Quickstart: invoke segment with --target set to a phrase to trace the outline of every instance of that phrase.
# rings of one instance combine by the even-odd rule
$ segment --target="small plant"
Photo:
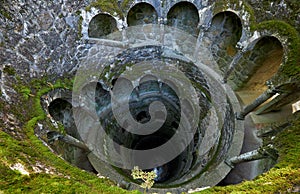
[[[146,193],[146,190],[150,189],[153,185],[154,184],[154,180],[157,176],[155,172],[153,171],[149,172],[145,172],[140,169],[138,168],[140,167],[135,166],[134,169],[133,169],[131,174],[134,179],[142,179],[144,181],[141,185],[142,188],[144,188],[144,193]]]

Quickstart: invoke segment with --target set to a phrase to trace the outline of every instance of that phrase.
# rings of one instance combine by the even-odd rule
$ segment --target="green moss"
[[[121,18],[123,18],[123,14],[119,6],[118,5],[118,1],[116,0],[98,0],[93,2],[88,6],[86,7],[86,11],[90,11],[92,7],[99,9],[103,12],[107,12],[111,14],[112,15],[114,15],[114,13],[118,13],[116,14]]]
[[[82,36],[82,26],[83,18],[84,17],[80,16],[78,22],[78,38],[79,40]]]
[[[38,122],[41,123],[47,123],[47,118],[41,106],[40,101],[41,96],[48,92],[57,88],[71,88],[73,81],[71,80],[58,81],[54,84],[48,83],[46,77],[38,80],[33,80],[29,83],[32,94],[25,103],[21,101],[16,107],[22,106],[22,109],[26,110],[25,116],[22,120],[27,121],[23,128],[24,137],[20,140],[17,140],[0,129],[0,192],[9,193],[79,193],[140,193],[136,191],[129,192],[116,187],[114,183],[107,179],[100,179],[96,176],[90,173],[81,170],[67,163],[53,154],[34,134],[34,130]],[[28,172],[30,172],[30,176],[21,175],[18,171],[12,171],[9,167],[15,163],[19,163],[23,164]],[[46,168],[51,169],[55,175],[51,175],[44,172],[36,173],[31,166],[36,166],[36,163],[42,164]],[[23,83],[24,87],[30,87],[25,83]],[[14,107],[12,107],[11,112],[15,112]],[[19,118],[21,115],[15,115]],[[23,112],[19,114],[24,114]],[[48,128],[49,126],[44,126]]]
[[[10,13],[6,10],[4,6],[1,5],[4,5],[8,2],[2,1],[0,1],[1,6],[0,7],[0,15],[5,16],[3,17],[9,19],[7,20],[12,20],[12,17]]]
[[[260,177],[253,181],[247,181],[237,185],[233,185],[224,187],[214,187],[198,193],[276,193],[283,192],[292,191],[294,186],[300,184],[300,171],[297,169],[293,169],[289,167],[285,167],[285,168],[278,169],[274,169]]]
[[[113,182],[107,179],[100,179],[89,173],[81,171],[67,164],[62,160],[53,155],[48,149],[39,150],[37,149],[33,149],[34,144],[29,141],[17,141],[5,133],[0,130],[0,145],[7,149],[1,149],[0,156],[0,191],[7,193],[74,193],[139,193],[137,192],[128,192],[119,188],[114,186]],[[34,173],[32,168],[25,164],[26,170],[31,173],[29,176],[20,174],[18,171],[9,169],[11,168],[8,167],[16,163],[23,163],[22,161],[28,162],[30,156],[30,160],[38,162],[44,165],[53,171],[61,175],[53,175],[45,173]],[[56,168],[51,167],[48,165],[53,165],[55,161]]]
[[[296,77],[296,79],[300,79],[300,54],[299,56],[300,50],[300,38],[298,33],[295,28],[288,24],[283,21],[273,20],[269,21],[267,21],[260,23],[253,28],[253,30],[262,31],[268,30],[270,32],[274,34],[278,34],[281,37],[286,39],[288,43],[287,46],[287,61],[284,61],[284,63],[279,70],[279,74],[278,74],[281,78],[282,80],[282,77],[288,79],[292,77]]]
[[[291,126],[286,129],[281,133],[277,135],[274,141],[275,146],[279,151],[279,162],[276,166],[276,167],[281,168],[288,166],[293,166],[291,167],[300,169],[300,165],[299,161],[300,157],[300,140],[299,142],[300,136],[300,115],[292,122]]]
[[[5,66],[3,70],[4,73],[8,73],[7,74],[12,76],[16,74],[16,71],[13,67],[9,66]]]
[[[29,88],[23,87],[22,88],[20,91],[22,93],[25,100],[29,100],[28,99],[31,93],[31,90]]]
[[[115,14],[121,18],[124,18],[124,10],[128,9],[130,5],[135,1],[131,0],[125,0],[119,5],[117,0],[97,0],[93,2],[88,6],[86,7],[86,11],[90,11],[92,7],[97,8],[95,9],[99,9],[103,12],[106,12],[112,14],[110,15],[115,15]]]

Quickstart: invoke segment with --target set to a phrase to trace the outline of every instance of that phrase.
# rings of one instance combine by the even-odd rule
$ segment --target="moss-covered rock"
[[[110,15],[118,16],[124,19],[126,12],[125,10],[129,8],[130,6],[134,1],[135,0],[124,0],[119,4],[117,0],[95,0],[97,1],[93,1],[90,5],[86,7],[86,11],[90,11],[92,7],[99,9],[103,12],[106,12],[112,14]]]

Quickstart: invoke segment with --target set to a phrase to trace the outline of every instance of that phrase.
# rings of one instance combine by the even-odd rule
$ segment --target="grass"
[[[4,132],[0,130],[0,192],[9,193],[71,193],[140,193],[137,191],[127,191],[117,187],[111,180],[105,179],[100,179],[93,174],[81,170],[67,163],[52,153],[34,134],[34,129],[38,123],[44,122],[47,118],[40,104],[40,97],[44,94],[57,88],[71,88],[72,82],[67,80],[59,81],[52,85],[46,81],[36,80],[31,82],[37,84],[31,86],[30,90],[33,94],[25,102],[22,106],[26,109],[32,106],[33,112],[28,112],[29,116],[25,116],[22,120],[27,120],[23,126],[23,129],[26,136],[21,140],[16,139]],[[292,191],[294,187],[300,185],[300,166],[299,162],[300,154],[300,119],[299,115],[292,125],[276,137],[273,142],[279,153],[279,163],[271,170],[252,181],[246,181],[241,184],[223,187],[214,187],[199,193],[268,193]],[[20,163],[24,165],[26,169],[30,174],[29,176],[20,174],[18,171],[12,170],[8,167],[16,163]],[[47,168],[51,169],[53,175],[45,172],[36,173],[33,168],[37,163],[41,164]]]
[[[137,191],[130,192],[122,189],[116,186],[115,183],[108,179],[100,179],[95,175],[81,170],[69,164],[52,153],[34,134],[34,129],[39,122],[43,122],[47,118],[41,106],[40,101],[41,96],[46,93],[57,88],[69,88],[71,82],[65,83],[58,81],[53,85],[42,80],[34,80],[36,85],[31,85],[30,90],[34,93],[25,101],[20,101],[20,103],[25,102],[24,104],[16,104],[16,106],[21,106],[26,110],[31,110],[21,120],[27,120],[22,126],[24,137],[19,140],[1,130],[0,131],[0,193],[63,193],[136,193],[140,193]],[[19,172],[15,170],[11,170],[9,167],[17,163],[22,164],[31,175],[23,175]],[[37,166],[39,163],[53,173],[48,173],[44,170],[38,173],[34,171],[34,166]],[[43,126],[47,128],[52,126]]]

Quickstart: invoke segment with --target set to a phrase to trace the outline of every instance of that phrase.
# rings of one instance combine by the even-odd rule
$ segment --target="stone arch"
[[[254,91],[264,91],[268,88],[265,83],[273,77],[278,71],[283,61],[284,51],[282,43],[274,36],[264,36],[257,40],[255,45],[253,49],[247,53],[242,62],[239,71],[241,73],[235,75],[236,78],[239,78],[239,82],[243,85],[242,89]]]
[[[141,2],[134,5],[129,11],[127,17],[127,22],[128,26],[133,26],[147,24],[157,24],[158,22],[158,16],[157,12],[154,7],[150,4],[145,2]]]
[[[211,47],[212,53],[222,72],[224,72],[236,54],[238,50],[236,46],[242,36],[242,22],[238,15],[233,12],[229,11],[223,11],[225,12],[220,12],[215,15],[212,20],[208,35],[212,42]]]
[[[62,98],[57,98],[50,103],[48,107],[49,114],[53,117],[53,119],[62,123],[67,133],[68,134],[74,137],[77,137],[78,135],[73,125],[74,121],[73,120],[72,108],[72,104],[66,100]]]
[[[91,38],[101,38],[117,30],[117,23],[115,19],[115,18],[108,14],[100,13],[93,17],[89,23],[88,32],[88,36]]]
[[[192,3],[185,1],[176,4],[170,9],[167,15],[167,25],[176,27],[189,33],[196,36],[199,32],[198,25],[200,20],[198,10],[196,6]]]
[[[64,132],[65,130],[66,134],[72,137],[80,140],[80,136],[77,131],[73,116],[73,108],[72,104],[68,101],[68,99],[61,98],[57,98],[51,102],[48,107],[49,113],[53,118],[56,121],[58,121],[62,123],[64,127]],[[84,170],[92,172],[95,172],[94,168],[91,165],[87,157],[87,155],[86,150],[80,149],[69,144],[60,142],[50,146],[67,161],[72,164]],[[49,131],[50,135],[52,132],[56,133],[56,131]],[[47,133],[48,138],[49,138],[49,134]]]
[[[65,118],[66,120],[64,112],[69,111],[71,112],[72,108],[72,105],[66,100],[59,98],[58,98],[54,100],[49,104],[48,111],[49,109],[49,114],[56,120],[61,122],[65,125],[64,120]]]

